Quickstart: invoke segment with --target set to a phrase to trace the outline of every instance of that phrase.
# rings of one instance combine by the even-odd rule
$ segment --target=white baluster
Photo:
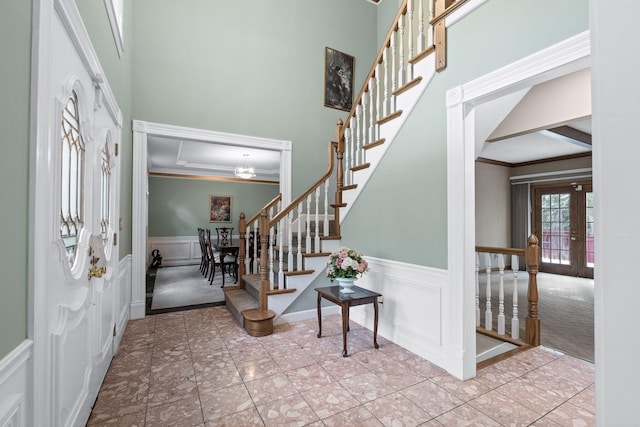
[[[320,190],[318,186],[315,192],[315,237],[314,242],[313,253],[321,252],[319,249],[320,245],[320,236],[319,227],[320,225],[319,210]]]
[[[282,218],[279,222],[278,229],[279,239],[278,264],[279,268],[278,275],[278,288],[283,290],[284,286],[284,260],[283,262],[284,254],[284,230],[283,225],[286,218]]]
[[[254,243],[253,252],[254,250],[253,258],[254,262],[253,269],[254,274],[259,274],[260,272],[260,260],[258,256],[259,248],[258,244],[259,238],[259,232],[258,225],[257,221],[254,225]]]
[[[281,282],[276,283],[276,279],[275,264],[274,256],[275,256],[272,243],[274,242],[274,234],[277,230],[278,224],[274,224],[274,226],[270,228],[269,233],[269,241],[267,245],[268,257],[268,266],[269,270],[268,272],[270,279],[270,289],[274,289],[277,283],[278,287],[282,287]],[[272,218],[272,216],[269,217]]]
[[[397,30],[392,33],[391,42],[391,95],[397,88],[396,78],[397,70],[397,42],[398,34]],[[388,98],[390,103],[389,108],[392,113],[395,109],[395,105],[391,104],[391,99],[393,98]]]
[[[512,339],[519,339],[519,324],[518,301],[518,281],[519,261],[519,257],[516,255],[512,255],[511,261],[511,265],[513,274],[513,314],[511,328],[512,328],[511,335]]]
[[[500,280],[499,285],[499,303],[498,326],[498,333],[504,336],[505,332],[505,326],[504,303],[504,267],[505,269],[504,254],[497,254],[498,258],[499,276]]]
[[[345,143],[344,162],[343,169],[344,185],[348,185],[352,184],[351,177],[349,173],[350,161],[351,150],[350,150],[352,134],[352,128],[350,127],[345,130],[344,135],[345,139]]]
[[[363,130],[362,119],[362,104],[359,104],[356,109],[357,121],[357,129],[358,127],[357,136],[357,144],[354,151],[354,156],[355,166],[358,166],[360,164],[359,159],[359,151],[362,144],[362,134]]]
[[[424,9],[423,5],[425,0],[419,0],[418,13],[418,28],[417,49],[418,53],[422,53],[425,49],[425,44],[424,21]]]
[[[288,246],[287,251],[288,255],[287,260],[287,271],[293,271],[294,262],[293,245],[293,240],[292,242],[293,234],[293,214],[291,210],[287,216],[287,220],[286,227],[288,239],[287,240]]]
[[[375,80],[371,78],[369,88],[369,144],[375,141],[375,126],[374,94],[374,90]]]
[[[427,33],[427,46],[433,46],[434,44],[434,40],[433,27],[430,23],[429,26]],[[430,0],[429,3],[429,22],[431,22],[435,15],[435,0]]]
[[[328,210],[329,205],[328,201],[329,181],[327,180],[324,184],[324,220],[323,235],[326,236],[330,235],[329,232],[329,220],[328,215],[329,217]],[[320,252],[320,248],[318,248],[318,252]]]
[[[479,255],[477,251],[476,253],[475,277],[476,283],[475,301],[476,305],[476,327],[481,326],[481,319],[480,298],[480,288],[479,281],[480,283],[479,276],[480,264]]]
[[[413,33],[413,17],[414,13],[413,0],[408,0],[407,9],[408,7],[408,33],[407,37],[408,51],[407,72],[408,76],[407,81],[411,81],[413,78],[412,66],[409,61],[413,58],[414,54],[413,45],[414,38]]]
[[[491,254],[485,252],[485,269],[487,278],[486,289],[486,299],[485,322],[485,329],[492,330],[492,320],[491,287]]]
[[[311,196],[310,194],[307,198],[306,219],[306,252],[307,254],[311,253],[311,214],[310,216],[311,208]]]
[[[376,64],[375,76],[376,82],[376,99],[377,97],[376,104],[376,121],[382,118],[381,113],[383,104],[383,100],[382,95],[383,95],[382,84],[381,79],[382,65],[380,62]]]
[[[349,153],[350,153],[348,166],[346,171],[349,177],[350,184],[354,183],[353,171],[352,173],[351,169],[355,165],[355,158],[354,160],[355,153],[356,139],[355,135],[356,129],[356,121],[355,117],[352,117],[351,120],[350,133],[351,131],[351,143],[348,149]]]
[[[398,75],[398,86],[401,87],[406,83],[405,76],[405,57],[404,53],[405,35],[405,23],[406,15],[402,15],[399,19],[398,23],[399,27],[398,31],[400,40],[399,42]]]
[[[388,56],[389,46],[383,50],[383,60],[384,80],[383,85],[384,83],[384,91],[382,105],[382,117],[386,117],[389,113],[388,111],[389,89],[389,83],[390,85],[389,76],[389,71]]]
[[[302,223],[301,225],[302,219],[302,210],[303,206],[301,202],[298,206],[298,210],[297,223],[298,224],[297,231],[297,259],[296,257],[297,265],[297,269],[302,269],[302,263],[303,265],[302,256]]]
[[[363,136],[362,140],[364,145],[370,142],[369,137],[369,124],[368,119],[370,115],[369,97],[367,96],[369,88],[367,91],[363,95],[362,99],[363,111],[363,118],[362,116],[363,124]]]

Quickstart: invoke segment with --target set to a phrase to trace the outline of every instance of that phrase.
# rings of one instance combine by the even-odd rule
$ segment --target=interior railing
[[[476,294],[475,298],[476,312],[476,326],[478,331],[498,339],[520,345],[525,344],[532,346],[540,346],[540,320],[538,316],[538,300],[537,275],[540,262],[540,250],[537,237],[532,234],[528,239],[528,246],[523,249],[476,246]],[[519,257],[524,257],[527,277],[527,316],[525,322],[525,338],[520,338],[519,285],[520,276],[519,263]],[[508,274],[512,274],[511,288],[505,287],[506,262],[505,256],[510,257],[510,269]],[[505,301],[508,301],[512,309],[510,313],[505,312]],[[508,332],[506,319],[511,317],[510,328]],[[485,272],[485,280],[480,279],[482,268]],[[481,315],[484,307],[484,316]],[[483,286],[485,292],[481,293]]]
[[[239,226],[240,233],[239,288],[244,286],[242,277],[251,261],[250,270],[261,274],[260,297],[260,311],[268,311],[266,295],[287,291],[286,277],[297,274],[305,274],[303,257],[328,255],[322,252],[321,239],[340,238],[339,208],[344,206],[341,192],[355,187],[353,173],[371,166],[367,161],[366,151],[385,142],[379,138],[379,126],[401,115],[402,111],[396,110],[395,97],[421,82],[421,76],[414,76],[413,65],[432,53],[443,55],[445,39],[444,34],[435,33],[438,26],[444,27],[444,17],[467,0],[404,0],[385,39],[345,122],[339,119],[336,134],[336,139],[329,144],[329,159],[326,173],[305,192],[287,206],[275,211],[270,207],[266,207],[247,221],[242,215]],[[260,233],[260,254],[258,266],[256,255],[252,258],[246,253],[250,250],[247,236],[256,231]],[[334,168],[336,172],[335,195],[333,201],[329,202],[330,181]],[[443,64],[442,60],[436,59],[436,64]],[[256,244],[251,248],[256,251]]]

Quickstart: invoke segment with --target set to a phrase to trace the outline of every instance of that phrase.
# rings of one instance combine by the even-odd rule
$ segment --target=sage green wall
[[[175,0],[134,0],[134,30],[135,55],[133,65],[134,119],[292,141],[292,198],[296,197],[321,177],[326,168],[328,143],[334,138],[337,119],[346,119],[346,112],[323,106],[324,58],[326,45],[355,57],[355,85],[354,92],[358,92],[376,54],[377,7],[368,1],[321,0],[267,0],[219,1],[185,0],[177,4]]]
[[[3,64],[0,68],[0,92],[4,101],[0,107],[0,127],[2,131],[1,144],[3,151],[0,161],[0,194],[3,206],[0,212],[0,221],[2,225],[2,239],[5,246],[0,262],[2,296],[0,300],[0,360],[11,351],[27,337],[28,311],[27,307],[28,289],[28,247],[29,147],[31,52],[31,2],[20,0],[3,0],[0,4],[0,56]]]
[[[133,16],[132,1],[124,1],[124,54],[119,58],[109,22],[104,1],[76,1],[79,10],[103,69],[107,80],[114,94],[123,117],[122,138],[119,149],[120,173],[120,217],[125,227],[119,234],[119,257],[122,258],[131,253],[132,243],[131,233],[132,181],[132,86],[131,70],[133,52],[132,33],[131,29]]]
[[[449,29],[447,34],[448,66],[444,72],[437,74],[418,103],[342,225],[343,242],[371,256],[438,268],[447,268],[447,212],[446,91],[514,61],[588,29],[588,0],[570,0],[559,2],[548,0],[493,0],[486,3]],[[389,227],[380,226],[380,217],[390,218]]]
[[[253,184],[240,182],[200,180],[162,177],[149,177],[149,208],[148,231],[149,237],[192,236],[196,236],[198,227],[214,229],[225,226],[234,228],[234,234],[238,234],[238,219],[241,212],[248,216],[253,215],[270,201],[277,196],[279,189],[278,184]],[[210,194],[227,195],[232,196],[232,223],[210,223],[208,213],[208,198]]]

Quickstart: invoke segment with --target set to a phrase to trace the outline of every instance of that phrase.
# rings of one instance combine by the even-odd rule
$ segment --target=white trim
[[[118,55],[121,58],[124,52],[124,36],[123,32],[124,16],[124,0],[104,0],[107,13]]]
[[[476,9],[488,1],[489,0],[469,0],[462,6],[457,9],[452,13],[445,18],[445,27],[448,28],[452,26],[474,11]]]
[[[284,314],[278,317],[274,322],[275,325],[290,323],[313,319],[317,319],[317,309],[310,309],[307,310]],[[321,309],[321,316],[325,317],[333,315],[340,315],[341,313],[340,307],[336,305],[326,306],[323,305]]]
[[[458,301],[450,308],[455,323],[459,319],[463,323],[450,325],[454,348],[462,354],[461,377],[466,379],[475,376],[475,351],[474,288],[475,208],[475,178],[474,174],[475,148],[475,107],[487,101],[556,77],[589,67],[590,63],[590,34],[586,31],[463,85],[453,88],[447,92],[448,200],[448,235],[449,285],[452,295],[452,301]]]
[[[132,236],[132,281],[131,318],[135,319],[144,317],[145,298],[145,277],[147,252],[147,226],[148,192],[147,169],[147,135],[152,135],[222,143],[235,146],[280,151],[280,192],[282,196],[282,206],[288,205],[291,200],[291,172],[292,160],[291,155],[292,145],[291,141],[263,138],[215,131],[135,120],[133,120],[133,143]]]
[[[28,397],[32,395],[32,384],[30,380],[31,364],[33,353],[33,342],[30,340],[24,340],[13,350],[0,361],[0,426],[5,427],[14,427],[29,426],[33,425],[30,403]]]
[[[577,169],[558,171],[544,172],[540,173],[530,174],[525,175],[513,176],[509,177],[509,180],[516,180],[532,178],[542,178],[560,175],[564,175],[579,174],[587,173],[592,174],[592,168],[581,168]]]

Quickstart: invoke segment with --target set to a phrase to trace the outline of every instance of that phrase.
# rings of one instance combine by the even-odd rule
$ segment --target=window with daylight
[[[110,205],[111,173],[111,154],[106,143],[101,154],[101,212],[100,227],[102,239],[106,242],[108,237]]]
[[[83,192],[85,161],[85,145],[80,132],[80,120],[78,108],[78,99],[75,90],[68,100],[62,112],[61,141],[61,173],[60,204],[60,234],[65,246],[69,262],[72,266],[77,256],[78,236],[84,225],[83,198]]]

